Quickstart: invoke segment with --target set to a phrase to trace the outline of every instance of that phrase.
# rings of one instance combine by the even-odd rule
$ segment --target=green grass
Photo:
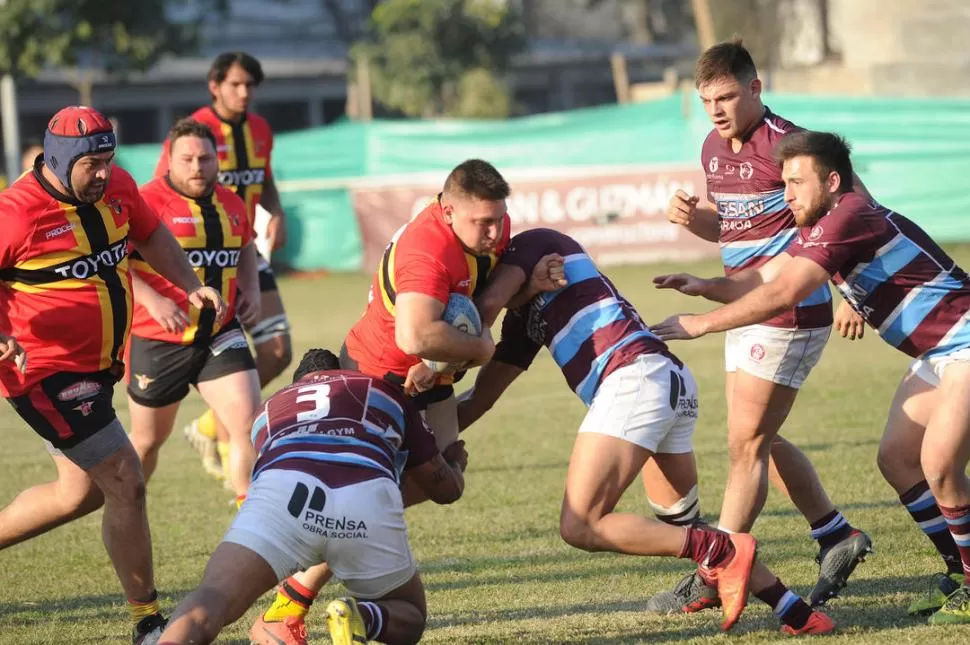
[[[558,513],[570,448],[584,410],[544,352],[533,367],[482,422],[466,434],[470,458],[465,497],[453,507],[425,504],[407,511],[412,541],[428,591],[429,619],[426,643],[744,642],[763,643],[779,641],[778,624],[765,606],[754,601],[731,637],[718,633],[716,613],[665,618],[645,615],[641,610],[648,596],[670,587],[689,567],[687,562],[580,552],[558,538]],[[927,539],[918,531],[876,469],[875,456],[888,405],[908,360],[871,335],[854,344],[835,337],[802,392],[783,434],[811,456],[832,497],[853,523],[868,530],[874,539],[876,554],[858,569],[843,597],[828,609],[841,627],[837,642],[868,643],[970,642],[970,628],[936,629],[905,616],[905,607],[941,566]],[[0,554],[0,643],[123,643],[129,628],[124,602],[100,541],[98,513]],[[149,506],[154,538],[157,582],[167,611],[198,582],[206,560],[230,522],[229,493],[204,475],[193,452],[177,431],[163,451],[158,472],[149,487]],[[297,357],[312,345],[336,348],[365,305],[368,276],[336,275],[316,280],[283,279],[282,288],[293,325]],[[673,345],[692,368],[701,390],[701,416],[695,437],[703,510],[711,519],[719,509],[726,468],[721,337]],[[788,502],[772,491],[756,528],[763,560],[797,591],[807,595],[816,578],[815,547],[805,522]],[[0,462],[0,503],[7,503],[20,489],[47,479],[54,473],[39,439],[4,405],[0,411],[4,450]],[[629,267],[609,272],[646,319],[654,322],[673,312],[706,309],[707,304],[653,289],[649,278],[672,267]],[[223,634],[222,642],[247,643],[246,630],[265,600]],[[636,484],[621,503],[623,509],[647,511],[643,490]],[[179,415],[179,426],[202,410],[198,397],[192,394]],[[312,638],[326,642],[318,612],[309,623]],[[718,266],[710,263],[678,267],[704,274],[716,273]],[[122,421],[128,421],[121,387],[115,395]],[[965,266],[970,263],[970,249],[954,250]],[[336,596],[339,587],[331,586],[320,597]]]

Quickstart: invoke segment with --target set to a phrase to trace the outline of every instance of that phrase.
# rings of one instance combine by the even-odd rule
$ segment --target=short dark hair
[[[208,80],[218,83],[222,83],[225,79],[230,68],[236,64],[240,65],[253,79],[254,84],[258,86],[262,83],[264,76],[260,62],[254,57],[244,52],[225,52],[218,55],[213,62],[208,73]]]
[[[293,375],[293,382],[298,381],[308,374],[319,371],[330,371],[340,369],[339,360],[330,350],[315,348],[307,351],[302,358]]]
[[[176,122],[168,134],[169,152],[171,154],[172,145],[179,138],[195,136],[212,142],[213,149],[217,149],[218,145],[215,136],[209,126],[201,122],[191,118],[183,118]]]
[[[510,191],[509,185],[493,165],[486,161],[475,159],[465,161],[453,169],[446,179],[444,186],[445,193],[473,196],[483,200],[496,201],[508,198]]]
[[[840,192],[849,192],[853,190],[853,170],[850,156],[851,148],[848,142],[838,134],[805,130],[792,133],[786,136],[778,143],[774,153],[779,165],[783,165],[785,161],[798,156],[811,157],[820,178],[824,181],[832,171],[836,172],[840,178]]]
[[[749,51],[742,45],[742,39],[736,36],[730,40],[712,46],[703,53],[698,60],[695,67],[695,87],[699,87],[713,81],[731,76],[743,84],[757,78],[757,70]]]

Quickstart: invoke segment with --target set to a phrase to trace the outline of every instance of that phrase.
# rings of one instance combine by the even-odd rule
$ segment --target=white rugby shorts
[[[965,348],[950,353],[932,357],[915,359],[911,364],[909,369],[910,373],[915,375],[934,387],[939,387],[944,371],[948,365],[954,362],[963,362],[970,361],[970,348]]]
[[[692,438],[699,410],[697,386],[688,367],[679,368],[669,357],[658,354],[641,354],[632,363],[614,371],[603,380],[596,392],[578,432],[591,432],[616,437],[635,444],[655,453],[678,454],[692,452]]]
[[[223,540],[244,546],[261,556],[273,569],[279,580],[324,561],[353,596],[366,599],[382,597],[411,579],[416,571],[416,564],[409,546],[401,493],[394,481],[383,477],[339,488],[331,489],[315,477],[293,470],[266,470],[250,486],[247,497]]]
[[[758,378],[795,389],[799,389],[821,357],[823,350],[832,330],[831,326],[813,329],[784,329],[761,325],[753,325],[727,331],[725,335],[725,372],[734,372],[739,369]]]

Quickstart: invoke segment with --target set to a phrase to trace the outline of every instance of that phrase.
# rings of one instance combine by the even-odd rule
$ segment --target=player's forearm
[[[693,217],[690,223],[687,227],[693,234],[707,241],[716,243],[719,241],[720,229],[720,223],[718,213],[712,209],[699,207],[695,209]]]
[[[521,368],[496,360],[491,360],[480,369],[473,387],[461,395],[458,400],[458,410],[459,432],[463,431],[478,420],[488,412],[511,384],[523,371]]]
[[[251,297],[258,297],[259,290],[258,281],[257,257],[254,243],[250,243],[241,250],[239,261],[237,268],[237,280],[240,290]]]
[[[159,225],[146,240],[136,244],[137,249],[143,258],[154,270],[180,289],[187,293],[194,291],[202,286],[201,282],[186,258],[185,252],[169,229],[164,225]]]
[[[268,211],[273,217],[282,217],[284,214],[279,193],[274,180],[271,175],[265,182],[263,186],[263,191],[260,197],[260,205]]]
[[[131,275],[132,281],[133,297],[136,303],[152,303],[162,296],[140,277],[138,273],[132,271]]]
[[[396,341],[400,349],[405,353],[429,360],[451,362],[473,361],[479,363],[486,362],[494,351],[494,346],[489,338],[473,336],[460,331],[443,321],[437,320],[428,324],[409,326],[399,324],[396,328]]]
[[[721,303],[730,303],[738,300],[763,284],[762,275],[755,269],[747,269],[730,276],[724,276],[706,279],[704,285],[704,289],[701,295],[708,300]]]
[[[763,322],[795,306],[798,300],[793,298],[775,283],[771,282],[749,292],[739,299],[700,316],[703,323],[704,333],[714,333]]]

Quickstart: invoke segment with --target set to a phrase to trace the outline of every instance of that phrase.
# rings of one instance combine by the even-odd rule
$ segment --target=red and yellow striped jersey
[[[254,222],[256,206],[260,200],[265,182],[272,176],[270,163],[273,140],[271,128],[265,119],[253,113],[246,113],[240,122],[232,123],[224,120],[208,105],[192,113],[192,118],[209,126],[216,138],[219,163],[219,183],[235,192],[245,203],[250,222]],[[168,173],[169,144],[166,139],[155,173],[156,178]]]
[[[114,167],[102,198],[94,203],[81,203],[61,194],[43,178],[39,164],[0,194],[0,330],[14,334],[29,357],[25,375],[20,373],[9,360],[0,364],[0,389],[5,397],[21,395],[40,380],[57,372],[93,372],[107,369],[121,361],[131,323],[132,294],[128,257],[129,240],[137,243],[148,238],[160,222],[141,196],[133,179],[124,169]]]
[[[504,218],[502,236],[493,255],[477,255],[466,251],[443,217],[440,201],[436,200],[396,233],[386,248],[373,280],[365,313],[351,329],[346,339],[346,346],[351,357],[358,363],[360,371],[371,376],[383,377],[390,372],[404,378],[409,368],[420,360],[417,356],[407,355],[397,347],[395,336],[395,301],[399,293],[416,292],[431,296],[446,304],[450,293],[458,293],[474,298],[483,290],[489,273],[495,266],[498,258],[508,247],[510,222],[508,214]]]
[[[174,301],[189,317],[191,324],[182,334],[169,333],[151,317],[144,306],[136,301],[131,334],[136,336],[180,344],[206,342],[234,318],[237,293],[237,269],[242,249],[252,242],[254,235],[243,201],[230,190],[218,185],[210,197],[195,199],[178,192],[166,176],[152,181],[141,188],[141,194],[165,225],[170,229],[185,251],[187,259],[202,283],[218,289],[228,308],[222,325],[215,323],[213,309],[200,310],[190,305],[184,292],[152,269],[135,251],[131,256],[131,269],[159,294]]]

